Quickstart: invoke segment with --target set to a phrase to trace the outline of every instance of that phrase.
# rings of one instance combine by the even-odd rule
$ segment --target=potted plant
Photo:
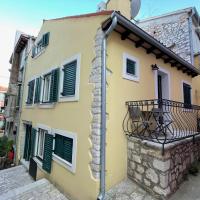
[[[8,139],[8,137],[4,136],[0,138],[0,170],[4,168],[7,158],[8,153],[12,147],[13,145],[13,141]]]

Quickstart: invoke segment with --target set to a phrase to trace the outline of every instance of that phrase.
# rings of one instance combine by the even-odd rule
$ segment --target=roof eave
[[[128,29],[134,34],[135,34],[145,41],[151,45],[155,47],[164,54],[165,54],[176,61],[182,65],[186,68],[194,75],[191,76],[198,76],[200,73],[200,71],[197,69],[191,64],[187,62],[182,58],[173,52],[162,44],[157,40],[143,30],[126,18],[119,13],[118,12],[114,12],[113,15],[117,17],[118,21],[118,24],[121,24]],[[108,20],[107,20],[106,22],[102,24],[104,30],[109,22]],[[111,18],[110,19],[111,21]]]

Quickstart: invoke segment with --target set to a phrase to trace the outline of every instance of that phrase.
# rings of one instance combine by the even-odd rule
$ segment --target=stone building
[[[5,124],[4,123],[4,116],[3,116],[5,105],[5,96],[7,91],[7,87],[0,86],[0,133],[4,132],[3,131],[4,127]],[[1,134],[0,135],[1,137]]]
[[[199,54],[200,56],[200,43],[199,36],[200,38],[199,20],[199,16],[196,8],[185,8],[187,9],[180,10],[162,15],[149,18],[144,20],[140,20],[137,24],[138,25],[152,36],[158,40],[167,47],[174,52],[184,59],[192,64],[195,64],[195,59],[200,59]],[[199,67],[199,61],[197,66]]]
[[[19,121],[20,107],[20,101],[22,93],[22,85],[23,75],[25,68],[26,63],[26,59],[31,50],[32,44],[34,40],[34,37],[25,34],[21,32],[17,31],[16,34],[15,38],[14,49],[9,62],[11,63],[10,76],[9,85],[6,97],[6,104],[4,116],[6,121],[5,134],[9,137],[13,139],[15,139],[15,134],[16,136]]]
[[[177,54],[185,60],[195,66],[196,68],[200,69],[200,25],[199,27],[200,22],[200,18],[198,13],[195,7],[190,7],[192,8],[188,8],[157,16],[153,17],[143,20],[141,20],[136,24],[171,50]],[[193,78],[192,85],[192,89],[195,94],[193,100],[200,106],[200,86],[199,88],[200,82],[200,77],[195,77],[197,78]]]

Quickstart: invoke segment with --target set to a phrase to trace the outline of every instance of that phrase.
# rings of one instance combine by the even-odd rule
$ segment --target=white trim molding
[[[158,65],[159,69],[158,70],[154,70],[154,76],[155,92],[155,96],[156,100],[158,97],[158,78],[159,72],[160,72],[162,76],[162,74],[167,76],[166,83],[164,84],[162,84],[165,88],[166,91],[165,91],[165,95],[164,93],[165,96],[163,98],[170,100],[171,100],[171,79],[170,72],[167,70],[159,66]],[[169,94],[166,94],[166,93],[167,90],[167,92]]]
[[[123,78],[129,80],[137,82],[139,82],[140,78],[140,66],[139,59],[138,59],[135,57],[126,53],[123,53],[123,67],[122,74]],[[128,74],[127,71],[127,59],[128,59],[135,62],[136,63],[135,67],[137,68],[135,68],[136,72],[135,70],[136,74],[134,75]]]
[[[79,99],[79,95],[80,81],[80,76],[81,60],[81,54],[77,54],[73,56],[72,57],[65,60],[61,65],[60,71],[60,75],[59,92],[59,102],[76,101],[80,100]],[[66,97],[67,96],[62,96],[61,94],[63,90],[64,73],[63,72],[64,65],[65,65],[74,61],[76,60],[77,62],[76,78],[76,82],[75,95]]]
[[[52,129],[52,133],[53,133],[55,137],[56,134],[73,139],[73,143],[72,156],[72,163],[70,163],[56,155],[57,154],[53,153],[53,160],[54,160],[67,169],[72,172],[75,173],[76,169],[76,163],[77,147],[77,135],[78,134],[67,131],[60,130],[56,129]],[[54,143],[53,150],[55,147],[55,141]]]
[[[183,85],[184,83],[190,86],[191,88],[190,92],[191,100],[191,104],[193,104],[193,100],[192,89],[192,83],[188,82],[189,81],[182,80],[181,83],[182,99],[183,104],[184,102],[184,92]]]

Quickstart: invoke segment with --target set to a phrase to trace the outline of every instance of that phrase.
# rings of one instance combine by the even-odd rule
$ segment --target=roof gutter
[[[139,36],[150,44],[154,46],[164,53],[165,54],[169,56],[174,59],[182,65],[186,67],[191,71],[197,75],[199,75],[200,73],[200,71],[196,69],[193,65],[189,63],[182,58],[177,55],[158,41],[154,39],[154,38],[137,26],[130,21],[128,20],[124,17],[119,14],[120,13],[114,12],[113,14],[117,17],[118,23],[121,24],[131,30],[135,34]]]
[[[117,24],[117,17],[115,16],[115,12],[113,12],[111,16],[112,22],[110,26],[104,33],[103,39],[102,42],[102,46],[101,61],[102,65],[101,72],[101,135],[100,154],[100,163],[101,167],[100,172],[100,192],[97,199],[100,200],[104,200],[105,198],[105,175],[105,171],[106,163],[105,165],[106,159],[105,160],[106,154],[106,149],[105,151],[106,143],[106,71],[107,55],[106,57],[107,51],[107,39],[110,33],[113,31]]]

